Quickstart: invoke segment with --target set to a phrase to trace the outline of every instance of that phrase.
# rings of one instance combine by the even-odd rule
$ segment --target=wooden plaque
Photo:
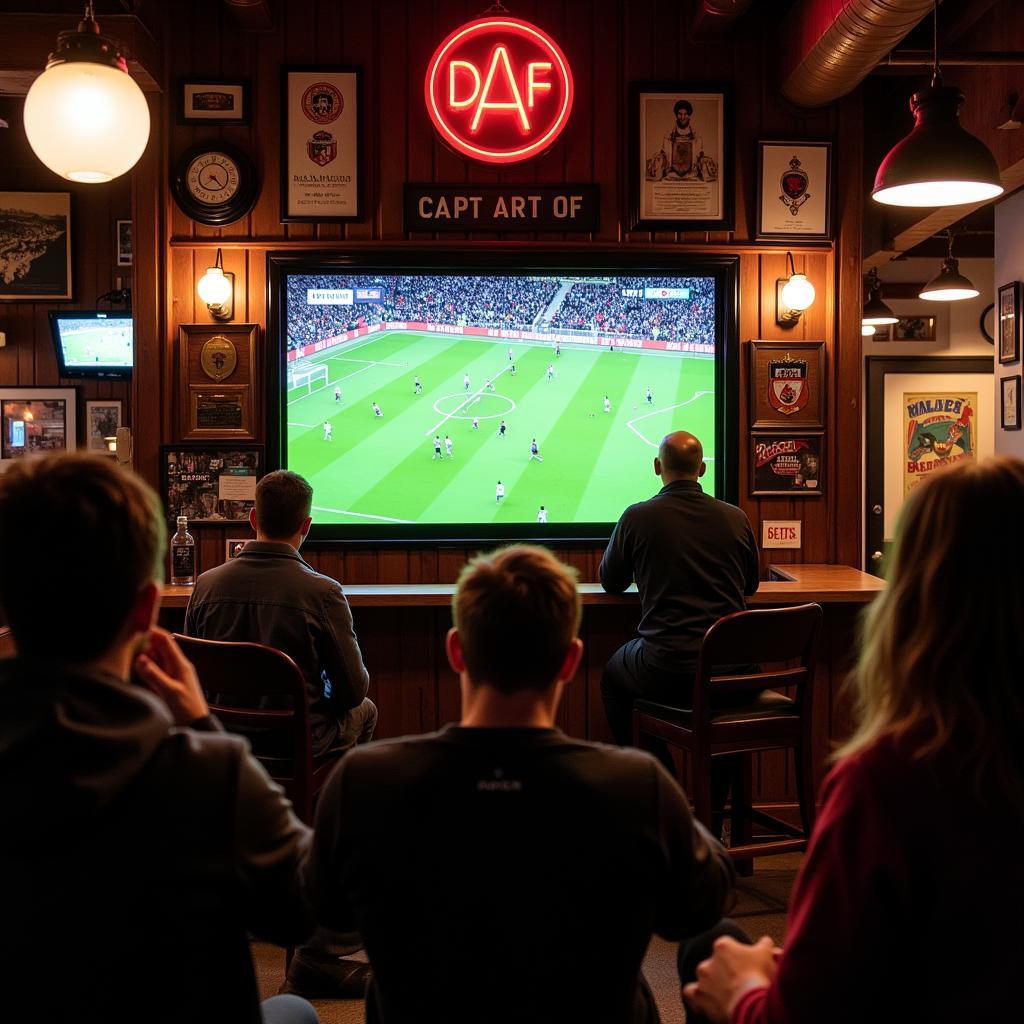
[[[748,385],[750,409],[750,426],[754,429],[776,428],[784,430],[821,429],[825,427],[824,376],[824,341],[773,341],[751,340],[749,344],[749,370]]]
[[[179,412],[178,435],[181,440],[204,440],[221,439],[252,440],[256,439],[256,404],[255,389],[258,376],[256,340],[258,335],[258,324],[182,324],[179,329]]]

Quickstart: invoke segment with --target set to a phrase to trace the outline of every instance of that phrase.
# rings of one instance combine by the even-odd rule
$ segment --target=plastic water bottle
[[[186,516],[177,516],[177,530],[170,542],[171,556],[171,585],[180,585],[193,586],[196,581],[196,551],[194,538],[187,530],[188,521]]]

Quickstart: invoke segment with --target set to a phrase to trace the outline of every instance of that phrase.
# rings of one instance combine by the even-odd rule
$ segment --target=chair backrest
[[[819,604],[809,603],[790,607],[749,610],[728,615],[714,623],[705,634],[699,655],[694,695],[694,712],[698,719],[709,713],[711,694],[751,692],[795,686],[797,703],[805,703],[804,684],[812,682],[818,642],[823,615]]]
[[[174,638],[195,667],[211,710],[228,729],[246,734],[278,735],[290,751],[290,757],[257,755],[274,779],[284,784],[295,802],[312,787],[312,753],[308,702],[304,677],[293,659],[279,650],[262,644],[206,640],[175,634]],[[263,698],[277,698],[272,708],[258,706]],[[233,704],[230,698],[237,698],[240,704]]]

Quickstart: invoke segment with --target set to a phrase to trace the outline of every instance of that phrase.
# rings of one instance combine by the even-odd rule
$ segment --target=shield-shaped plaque
[[[208,377],[218,383],[230,377],[237,364],[237,354],[235,348],[229,340],[219,335],[210,338],[202,347],[200,354],[201,367]]]
[[[311,160],[321,166],[325,166],[337,157],[337,143],[333,135],[326,131],[317,131],[307,142],[307,154]]]
[[[806,407],[809,397],[807,374],[807,360],[788,358],[781,360],[771,360],[768,364],[768,402],[775,410],[785,415],[791,415]]]
[[[780,201],[784,203],[790,211],[791,215],[796,216],[801,206],[811,197],[807,191],[809,183],[808,175],[802,168],[800,159],[793,155],[788,169],[783,173],[780,179],[780,184],[783,194],[779,196]]]

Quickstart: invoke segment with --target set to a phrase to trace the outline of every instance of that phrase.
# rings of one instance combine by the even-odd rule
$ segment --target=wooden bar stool
[[[814,664],[822,620],[822,608],[814,603],[784,608],[745,611],[726,616],[711,626],[703,638],[694,686],[692,710],[683,710],[641,699],[634,703],[633,742],[639,748],[644,735],[658,738],[685,751],[691,764],[691,794],[696,818],[711,829],[713,814],[711,777],[712,759],[739,755],[740,770],[733,779],[731,856],[735,861],[805,849],[815,817],[811,736]],[[783,748],[793,748],[801,825],[799,829],[751,806],[750,786],[752,753]],[[785,838],[756,841],[751,838],[751,824],[765,826]],[[737,666],[762,666],[758,671],[739,672]],[[776,688],[792,688],[793,698],[779,693]]]

